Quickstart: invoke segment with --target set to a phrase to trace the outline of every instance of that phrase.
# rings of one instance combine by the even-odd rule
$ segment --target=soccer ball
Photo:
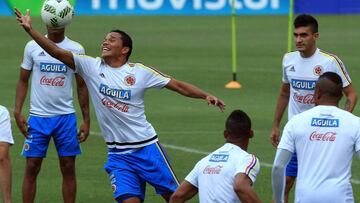
[[[44,23],[48,26],[52,28],[62,28],[71,23],[74,12],[72,7],[68,0],[45,0],[41,10],[41,17]]]

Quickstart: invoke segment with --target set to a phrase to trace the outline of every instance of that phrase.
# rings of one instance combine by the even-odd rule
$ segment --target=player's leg
[[[131,153],[127,153],[123,154],[109,154],[107,162],[104,167],[109,175],[111,186],[113,193],[114,198],[117,202],[122,203],[139,203],[144,201],[145,192],[145,188],[146,184],[144,180],[142,180],[133,168],[133,164],[136,160],[132,158]],[[111,153],[122,153],[129,150],[118,150],[114,149]]]
[[[77,188],[75,168],[75,156],[71,156],[73,157],[59,157],[60,167],[63,178],[62,189],[64,203],[74,203],[76,198],[76,192]]]
[[[285,203],[289,202],[288,200],[289,198],[289,194],[295,182],[297,175],[297,167],[298,169],[297,158],[296,153],[294,153],[288,165],[287,164],[286,173],[286,183],[284,195],[284,199]]]
[[[9,150],[10,144],[5,142],[0,142],[0,186],[4,203],[10,203],[11,201],[11,164],[9,156]]]
[[[49,119],[47,118],[30,116],[29,121],[29,134],[25,141],[23,148],[22,155],[26,158],[25,171],[22,190],[23,194],[23,203],[33,203],[35,198],[36,192],[36,183],[37,177],[40,171],[43,159],[46,155],[47,150],[50,139],[50,134],[52,127],[49,123]]]
[[[74,203],[76,198],[76,192],[77,188],[75,166],[75,156],[81,153],[78,139],[77,137],[76,118],[75,114],[68,114],[54,117],[54,121],[56,124],[53,133],[54,142],[58,153],[60,165],[61,172],[63,177],[62,189],[63,197],[65,203]]]
[[[170,199],[170,198],[173,193],[177,188],[179,186],[179,182],[176,176],[174,171],[171,166],[169,159],[165,151],[158,142],[152,144],[143,148],[136,153],[143,154],[139,156],[143,159],[138,161],[141,165],[141,166],[137,168],[143,170],[138,172],[143,179],[154,187],[155,187],[156,193],[162,196],[167,203]]]

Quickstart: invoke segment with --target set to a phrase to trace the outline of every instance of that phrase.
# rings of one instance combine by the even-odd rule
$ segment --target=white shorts
[[[5,107],[1,106],[0,107],[0,142],[5,142],[10,144],[14,144],[14,140],[12,134],[11,126],[10,115],[8,111]]]

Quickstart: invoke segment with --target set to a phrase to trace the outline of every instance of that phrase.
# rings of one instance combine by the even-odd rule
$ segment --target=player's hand
[[[27,120],[20,114],[15,114],[14,116],[18,127],[20,131],[24,136],[26,139],[28,136],[28,126],[29,128]]]
[[[16,19],[19,23],[25,30],[26,31],[28,32],[32,27],[31,28],[31,23],[30,10],[28,9],[27,8],[25,17],[17,8],[14,8],[14,12],[16,16]]]
[[[80,144],[81,143],[85,141],[87,140],[85,139],[87,139],[89,135],[90,127],[89,123],[85,122],[81,124],[78,134],[78,139]]]
[[[279,127],[274,127],[273,126],[272,131],[270,135],[270,140],[273,146],[276,147],[278,146],[279,142],[279,138],[280,132]]]
[[[225,109],[225,103],[223,101],[212,95],[208,95],[207,97],[206,95],[206,100],[208,105],[211,105],[218,106],[221,111],[223,112]]]

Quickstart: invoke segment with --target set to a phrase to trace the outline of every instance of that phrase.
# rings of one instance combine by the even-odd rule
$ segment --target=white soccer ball
[[[74,12],[72,5],[70,4],[68,0],[45,0],[41,10],[41,17],[44,23],[48,26],[52,28],[62,28],[71,23]]]

